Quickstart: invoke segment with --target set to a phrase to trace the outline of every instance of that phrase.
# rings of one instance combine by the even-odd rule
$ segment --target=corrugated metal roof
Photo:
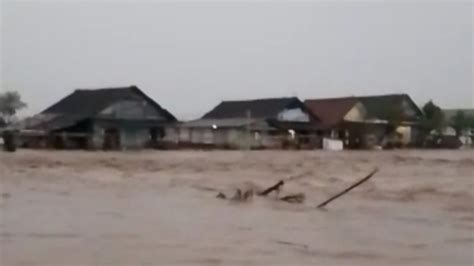
[[[42,114],[58,114],[80,116],[93,116],[95,115],[107,107],[118,101],[127,100],[143,100],[149,103],[161,113],[165,117],[170,121],[177,121],[174,116],[145,94],[138,88],[135,86],[126,87],[109,88],[86,90],[80,88],[59,101],[42,112]]]
[[[280,98],[258,99],[253,100],[231,101],[224,101],[222,102],[209,112],[203,116],[203,119],[218,119],[241,118],[246,118],[249,111],[251,118],[265,119],[272,118],[277,118],[277,115],[285,109],[298,108],[306,109],[306,107],[297,97],[290,97],[286,98]],[[317,117],[311,117],[315,120],[318,120]]]

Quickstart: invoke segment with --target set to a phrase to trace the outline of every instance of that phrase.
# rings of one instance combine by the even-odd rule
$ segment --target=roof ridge
[[[356,96],[349,96],[345,97],[339,97],[323,98],[315,98],[305,99],[304,102],[313,101],[321,101],[338,100],[346,100],[351,99],[358,100],[358,97]]]
[[[409,96],[409,94],[407,93],[392,93],[388,94],[377,94],[362,96],[356,96],[357,98],[361,98],[376,97],[380,97],[397,96]]]
[[[119,90],[134,89],[139,88],[135,85],[131,85],[127,86],[117,87],[112,87],[94,88],[78,88],[73,91],[86,92],[102,91],[113,90]]]
[[[277,100],[292,99],[299,98],[295,96],[290,96],[292,97],[280,97],[262,98],[251,99],[233,100],[224,100],[220,101],[223,103],[236,102],[250,102],[266,100]]]
[[[325,100],[329,100],[348,99],[352,99],[350,98],[358,99],[362,98],[381,97],[401,96],[409,96],[409,94],[405,93],[393,93],[389,94],[380,94],[362,95],[342,96],[338,97],[334,97],[318,98],[313,98],[305,99],[305,101]]]

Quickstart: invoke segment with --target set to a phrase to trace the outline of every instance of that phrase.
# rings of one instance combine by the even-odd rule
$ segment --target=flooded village
[[[474,1],[363,0],[193,1],[136,0],[132,1],[0,0],[0,266],[403,266],[474,266],[474,34]]]
[[[425,265],[472,265],[474,241],[474,164],[471,130],[448,133],[450,128],[437,132],[425,130],[426,115],[407,94],[300,100],[294,97],[223,101],[198,119],[180,122],[166,107],[166,103],[159,103],[135,85],[130,87],[75,90],[38,114],[10,125],[4,132],[11,132],[16,152],[0,152],[1,195],[0,199],[1,229],[0,233],[1,259],[3,265],[69,265],[70,260],[80,265],[126,264],[154,265],[157,261],[164,265]]]
[[[30,148],[100,150],[122,150],[151,148],[160,149],[177,149],[188,148],[211,149],[373,149],[412,148],[454,148],[469,147],[473,144],[474,132],[470,125],[466,125],[463,130],[446,133],[438,128],[430,128],[426,126],[428,119],[423,112],[407,94],[398,94],[320,99],[309,99],[301,100],[296,97],[290,97],[223,101],[198,119],[189,121],[179,121],[175,116],[136,86],[129,87],[90,89],[79,89],[50,106],[40,113],[17,123],[4,130],[14,135],[15,146]],[[443,128],[449,128],[449,123]],[[462,112],[470,110],[458,110]]]

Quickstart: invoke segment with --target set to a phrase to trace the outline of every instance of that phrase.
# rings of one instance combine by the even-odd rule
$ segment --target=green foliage
[[[464,112],[460,110],[458,110],[453,118],[452,116],[451,122],[450,120],[452,126],[455,130],[456,131],[456,135],[461,135],[462,131],[470,128],[474,128],[474,116],[466,116]]]
[[[19,93],[15,91],[6,91],[8,92],[0,93],[0,115],[7,123],[11,122],[11,120],[17,112],[17,111],[22,109],[26,107],[27,105],[21,99],[21,97]]]
[[[445,125],[445,121],[444,114],[441,108],[435,104],[430,100],[430,101],[425,104],[422,109],[424,113],[424,118],[422,122],[422,126],[427,133],[428,133],[434,130],[438,132],[441,132]]]
[[[469,128],[474,129],[474,115],[470,115],[472,116],[467,116],[466,121],[467,119],[467,124]]]

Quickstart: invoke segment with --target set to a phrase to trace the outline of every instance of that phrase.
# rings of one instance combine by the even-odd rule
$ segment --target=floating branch
[[[279,182],[272,186],[268,188],[263,191],[258,193],[259,196],[266,196],[273,191],[277,191],[278,190],[284,185],[284,181],[282,180],[281,180]]]
[[[333,196],[327,200],[318,205],[317,208],[322,208],[334,200],[342,196],[358,186],[370,179],[374,174],[378,172],[378,168],[375,168],[371,173],[362,179],[358,181],[349,187],[344,190]]]

